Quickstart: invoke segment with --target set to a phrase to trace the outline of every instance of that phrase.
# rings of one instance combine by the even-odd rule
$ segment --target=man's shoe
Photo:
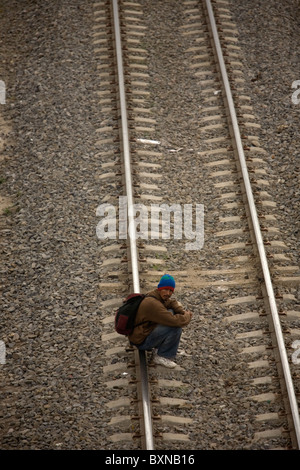
[[[155,364],[160,365],[169,368],[174,368],[178,365],[176,363],[167,358],[156,355],[153,358],[154,365]]]

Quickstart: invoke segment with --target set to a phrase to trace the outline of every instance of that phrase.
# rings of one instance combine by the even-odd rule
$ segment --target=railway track
[[[180,23],[158,49],[169,48],[169,62],[165,66],[166,73],[158,74],[164,65],[151,54],[151,45],[157,44],[160,31],[149,31],[148,24],[152,6],[144,2],[111,1],[95,2],[94,50],[97,58],[100,82],[98,96],[103,118],[97,143],[102,164],[101,180],[105,196],[97,211],[101,221],[97,228],[101,261],[100,279],[102,322],[102,340],[106,345],[106,363],[102,370],[107,378],[105,397],[111,448],[193,449],[202,432],[218,433],[217,421],[223,422],[227,409],[234,409],[252,425],[238,432],[232,448],[299,448],[300,430],[297,394],[299,377],[296,363],[291,360],[293,348],[299,336],[297,325],[300,313],[295,307],[294,289],[299,285],[299,268],[292,265],[276,224],[276,207],[273,201],[265,158],[266,152],[259,143],[259,130],[249,96],[245,95],[243,69],[236,28],[231,19],[229,2],[224,1],[210,2],[184,1],[180,7]],[[128,292],[152,289],[162,273],[171,271],[176,279],[178,296],[192,310],[205,308],[199,320],[183,337],[185,353],[174,372],[147,365],[147,356],[129,347],[126,341],[113,331],[114,311]],[[181,205],[200,203],[205,207],[205,236],[194,250],[186,250],[187,239],[176,239],[176,219],[167,241],[156,232],[147,229],[150,206],[166,203]],[[181,119],[185,119],[184,107],[198,107],[198,123],[186,116],[189,135],[185,136],[164,132],[164,123],[169,115],[164,105],[163,82],[169,76],[170,83],[166,89],[183,90],[174,113],[180,117],[180,106],[187,98],[182,83],[188,77],[196,87],[194,101],[182,106]],[[175,156],[187,168],[187,175],[175,174],[173,185],[167,170],[173,168]],[[171,62],[178,51],[184,52],[185,71],[175,76],[176,65]],[[211,402],[205,394],[214,394],[213,387],[204,385],[211,374],[223,388],[224,394],[217,388]],[[188,187],[189,174],[199,172],[199,186]],[[137,213],[129,212],[134,203],[139,212],[140,237],[136,232]],[[193,382],[189,377],[189,368],[196,366],[199,371],[193,375]],[[157,98],[152,92],[162,84],[162,93]],[[200,417],[212,403],[207,420]],[[229,426],[231,434],[238,421],[236,417]],[[224,335],[224,342],[217,352],[220,334]],[[201,354],[205,348],[210,352],[202,361]],[[181,193],[180,183],[187,186]],[[226,430],[219,438],[226,439]],[[171,122],[173,132],[177,124]]]

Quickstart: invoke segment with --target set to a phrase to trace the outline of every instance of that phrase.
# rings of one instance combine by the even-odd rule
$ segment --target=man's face
[[[165,301],[167,300],[172,296],[173,292],[171,289],[161,289],[160,291],[160,295],[163,300]]]

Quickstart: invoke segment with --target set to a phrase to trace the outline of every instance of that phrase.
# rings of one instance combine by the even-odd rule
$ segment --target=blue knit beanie
[[[166,274],[162,276],[157,287],[159,290],[162,289],[169,289],[173,291],[174,291],[175,287],[175,282],[174,278],[170,275],[168,274]]]

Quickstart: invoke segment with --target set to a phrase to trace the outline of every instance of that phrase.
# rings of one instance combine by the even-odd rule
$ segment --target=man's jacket
[[[175,299],[169,299],[164,302],[161,297],[158,289],[155,289],[147,294],[141,303],[138,310],[135,322],[137,324],[144,322],[146,322],[134,328],[133,332],[129,337],[129,341],[137,345],[141,344],[145,339],[154,329],[159,324],[174,327],[184,327],[191,321],[191,315],[184,310]],[[174,314],[168,310],[169,309],[173,309]]]

